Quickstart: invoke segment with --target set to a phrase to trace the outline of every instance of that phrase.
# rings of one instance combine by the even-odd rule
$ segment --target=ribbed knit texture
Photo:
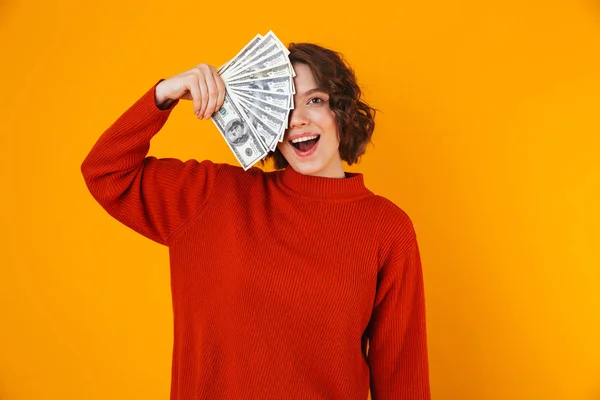
[[[101,135],[80,168],[91,194],[108,213],[135,231],[169,248],[174,324],[171,400],[294,399],[367,400],[370,385],[373,400],[430,400],[422,270],[415,232],[408,216],[394,204],[365,188],[362,174],[349,174],[343,179],[311,177],[296,173],[292,168],[268,173],[255,167],[245,172],[240,167],[206,161],[149,158],[150,139],[162,128],[173,108],[161,112],[154,104],[155,85]]]

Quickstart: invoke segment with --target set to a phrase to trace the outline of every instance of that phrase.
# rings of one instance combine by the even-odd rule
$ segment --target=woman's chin
[[[291,165],[294,170],[295,171],[300,174],[305,175],[318,175],[321,169],[319,166],[315,165],[312,163],[293,163]]]

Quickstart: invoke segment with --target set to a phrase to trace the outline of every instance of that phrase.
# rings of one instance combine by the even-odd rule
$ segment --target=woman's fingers
[[[155,102],[159,107],[163,107],[170,101],[181,99],[193,100],[193,112],[199,119],[210,118],[215,112],[219,110],[224,101],[226,88],[223,80],[214,67],[208,64],[200,64],[195,67],[183,73],[177,75],[161,82],[157,85],[155,93]]]
[[[218,73],[214,66],[211,66],[211,70],[217,86],[218,91],[218,95],[216,103],[215,111],[218,111],[222,106],[224,102],[226,89],[224,82],[222,78]]]
[[[198,77],[198,85],[201,95],[201,107],[199,113],[200,118],[204,117],[206,109],[208,102],[208,89],[206,81],[206,73],[211,70],[205,64],[201,64],[196,68],[196,72]]]
[[[215,78],[212,73],[212,70],[209,69],[209,73],[205,74],[205,79],[208,91],[208,100],[204,116],[206,119],[210,118],[215,111],[216,105],[218,98],[218,91],[217,84]]]
[[[193,101],[194,109],[194,114],[200,119],[202,118],[202,114],[200,112],[202,105],[202,95],[199,88],[198,79],[199,79],[196,75],[192,75],[192,77],[190,80],[189,91],[191,95]]]

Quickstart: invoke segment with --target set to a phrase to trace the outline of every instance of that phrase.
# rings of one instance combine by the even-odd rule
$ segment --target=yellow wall
[[[496,1],[454,0],[370,1],[350,6],[345,2],[244,2],[240,8],[228,2],[105,1],[97,3],[1,1],[0,6],[1,79],[0,112],[0,208],[2,229],[0,265],[0,400],[82,399],[168,399],[172,326],[167,249],[142,237],[110,218],[88,193],[78,168],[102,131],[155,82],[204,62],[219,65],[232,57],[253,35],[273,30],[284,41],[314,41],[339,50],[352,62],[370,102],[379,109],[374,144],[355,170],[364,172],[370,189],[394,201],[411,215],[420,239],[426,284],[432,391],[434,399],[481,400],[536,399],[600,399],[600,92],[600,8],[594,0]],[[194,158],[236,163],[212,122],[196,120],[189,101],[177,107],[163,131],[154,139],[151,154],[160,157]]]

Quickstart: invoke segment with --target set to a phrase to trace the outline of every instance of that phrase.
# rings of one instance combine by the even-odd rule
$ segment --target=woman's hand
[[[155,102],[158,108],[163,109],[168,109],[178,99],[192,100],[194,105],[194,113],[199,119],[210,118],[223,104],[225,96],[225,85],[222,78],[217,72],[214,66],[206,64],[200,64],[193,68],[160,82],[156,87],[155,92]]]

